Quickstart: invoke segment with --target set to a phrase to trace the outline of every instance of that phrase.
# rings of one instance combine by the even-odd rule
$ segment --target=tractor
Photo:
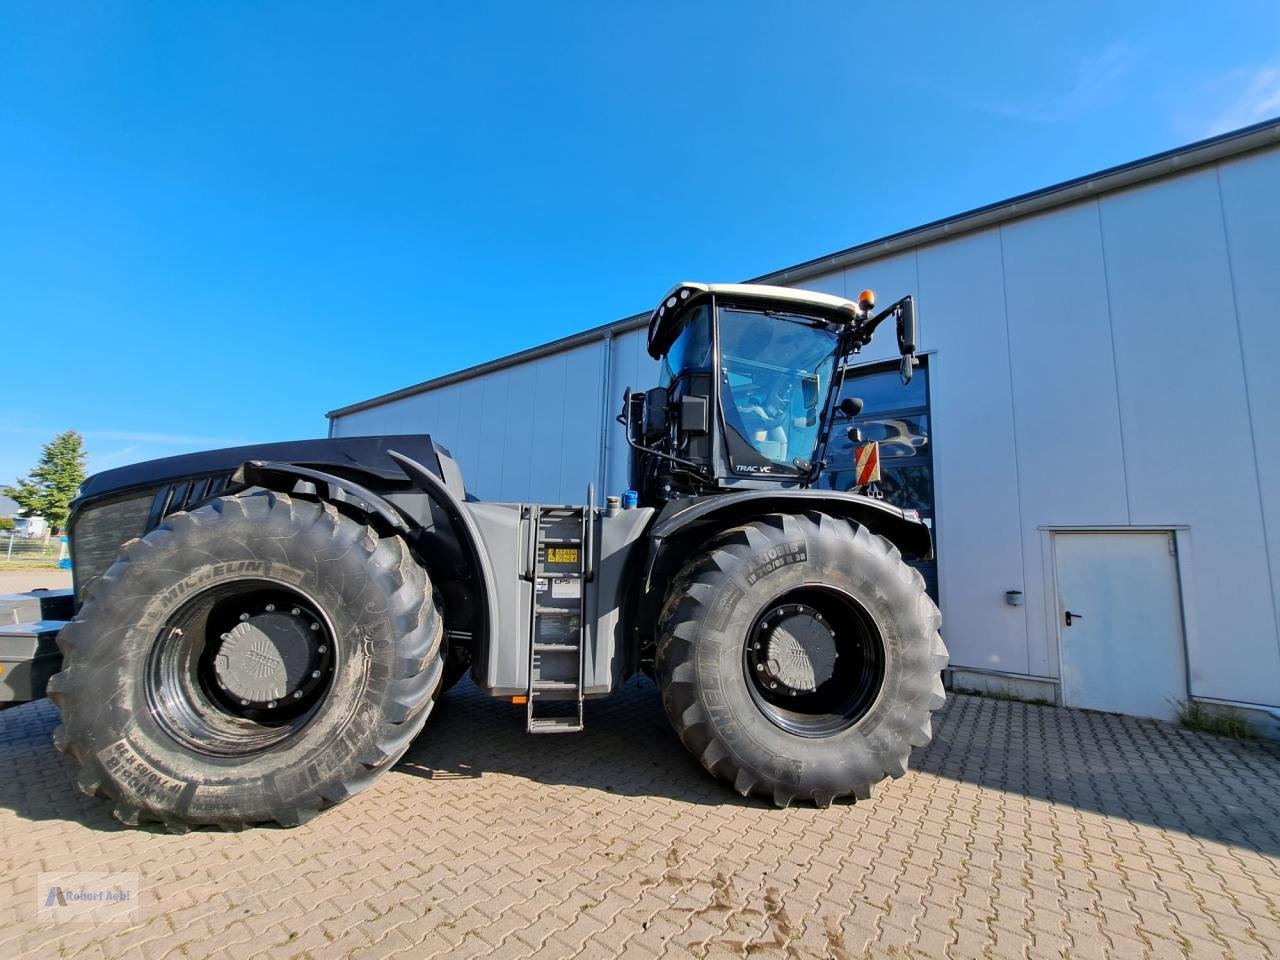
[[[56,633],[61,668],[46,686],[62,717],[53,742],[79,764],[79,788],[108,801],[122,823],[156,822],[177,831],[203,826],[296,825],[369,786],[395,764],[421,732],[435,702],[467,673],[480,692],[522,705],[529,734],[572,733],[584,729],[584,701],[607,696],[638,672],[652,677],[674,732],[704,768],[740,792],[778,804],[868,798],[878,781],[904,773],[910,752],[931,738],[931,713],[944,703],[940,614],[908,558],[930,558],[932,535],[919,516],[865,490],[826,489],[828,449],[839,431],[857,442],[858,400],[838,398],[848,365],[885,319],[895,320],[904,383],[916,359],[916,310],[909,296],[878,312],[869,290],[856,301],[825,294],[751,284],[710,285],[685,282],[665,295],[648,323],[648,352],[662,364],[657,388],[626,392],[619,420],[631,453],[631,489],[598,505],[589,485],[583,505],[483,502],[468,494],[459,467],[446,449],[426,434],[284,442],[197,453],[111,469],[88,478],[74,502],[68,526],[74,569],[76,614]]]

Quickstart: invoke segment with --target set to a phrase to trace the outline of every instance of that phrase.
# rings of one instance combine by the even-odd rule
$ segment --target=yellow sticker
[[[548,547],[546,554],[546,562],[559,564],[562,563],[568,564],[578,562],[578,547]]]

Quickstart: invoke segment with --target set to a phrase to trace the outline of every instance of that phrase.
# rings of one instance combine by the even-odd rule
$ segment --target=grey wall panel
[[[1122,443],[1100,227],[1096,207],[1092,202],[1002,226],[1000,234],[1009,335],[1010,376],[1013,390],[1025,582],[1024,586],[1030,673],[1057,677],[1059,668],[1054,570],[1045,566],[1041,526],[1123,525],[1129,522]]]
[[[924,347],[937,349],[930,368],[932,445],[936,475],[935,503],[940,598],[943,606],[944,630],[954,665],[1021,673],[1030,671],[1026,608],[1005,605],[1004,591],[1024,588],[1013,417],[998,233],[992,230],[926,248],[919,252],[920,304]],[[892,357],[897,343],[891,332],[885,339]],[[896,282],[905,284],[908,277],[900,274]]]
[[[1221,165],[1218,172],[1242,352],[1263,519],[1272,588],[1273,610],[1280,620],[1280,371],[1280,152],[1272,151]],[[1280,628],[1276,640],[1280,645]]]
[[[1131,516],[1134,524],[1190,524],[1196,562],[1186,585],[1196,625],[1187,638],[1191,689],[1194,694],[1262,703],[1276,701],[1280,692],[1280,669],[1255,462],[1216,172],[1209,168],[1102,199],[1100,207],[1116,353]]]
[[[445,441],[462,467],[464,478],[471,484],[471,478],[480,476],[480,436],[483,424],[483,398],[484,384],[480,378],[461,382],[447,388],[448,394],[456,401],[457,419]]]
[[[478,446],[477,467],[473,475],[466,479],[474,495],[482,499],[495,500],[501,499],[505,457],[510,446],[507,434],[508,397],[512,379],[499,373],[486,375],[481,379],[482,395],[478,428]]]
[[[1109,311],[1098,214],[1093,202],[1007,225],[1001,229],[1009,326],[1011,367],[1018,432],[1017,438],[1024,513],[1031,524],[1126,524],[1129,518]]]
[[[658,362],[649,357],[646,348],[647,330],[639,329],[614,337],[611,355],[610,395],[608,399],[609,433],[610,441],[606,488],[603,495],[619,495],[627,488],[629,473],[629,449],[626,443],[622,427],[612,420],[621,410],[624,391],[629,387],[635,390],[645,390],[657,384],[660,370]]]
[[[843,297],[849,296],[846,290],[846,274],[843,270],[832,273],[806,279],[799,283],[792,285],[798,288]],[[855,295],[859,291],[853,291]]]
[[[567,503],[585,503],[588,484],[598,483],[602,409],[602,390],[604,354],[603,342],[598,342],[564,354],[563,381],[560,388],[566,399],[560,425],[559,439],[552,451],[558,451],[558,500]]]
[[[536,363],[524,363],[495,374],[507,380],[506,408],[500,437],[495,436],[495,442],[503,443],[504,449],[501,480],[493,497],[506,501],[529,501],[532,487],[532,476],[535,436],[531,421],[533,414],[537,374]]]

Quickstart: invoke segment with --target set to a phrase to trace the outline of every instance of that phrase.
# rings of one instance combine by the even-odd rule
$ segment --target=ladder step
[[[546,537],[539,537],[539,544],[566,545],[581,545],[582,541],[581,538],[573,537],[566,538]]]
[[[540,734],[581,732],[585,726],[574,717],[549,717],[547,718],[534,718],[529,720],[527,724],[527,732]]]
[[[579,649],[578,644],[562,643],[534,643],[534,651],[540,653],[577,653]]]
[[[563,692],[576,692],[578,689],[578,684],[571,681],[541,680],[535,680],[532,685],[532,692],[536,695],[540,693]]]

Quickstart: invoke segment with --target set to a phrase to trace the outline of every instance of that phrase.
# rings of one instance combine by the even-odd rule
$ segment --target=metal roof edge
[[[403,388],[330,411],[326,415],[330,420],[475,377],[531,361],[552,354],[597,342],[615,334],[647,326],[649,316],[648,312],[608,323],[493,360],[484,362]]]
[[[791,283],[804,278],[827,273],[861,262],[934,242],[1076,202],[1080,200],[1184,172],[1228,158],[1280,143],[1280,116],[1246,127],[976,208],[748,280],[752,283]]]
[[[745,281],[751,283],[788,284],[860,263],[1092,197],[1180,173],[1238,155],[1280,143],[1280,116],[1269,120],[983,206],[832,253]],[[330,420],[503,369],[645,326],[651,314],[646,311],[499,358],[333,410],[325,414]]]

